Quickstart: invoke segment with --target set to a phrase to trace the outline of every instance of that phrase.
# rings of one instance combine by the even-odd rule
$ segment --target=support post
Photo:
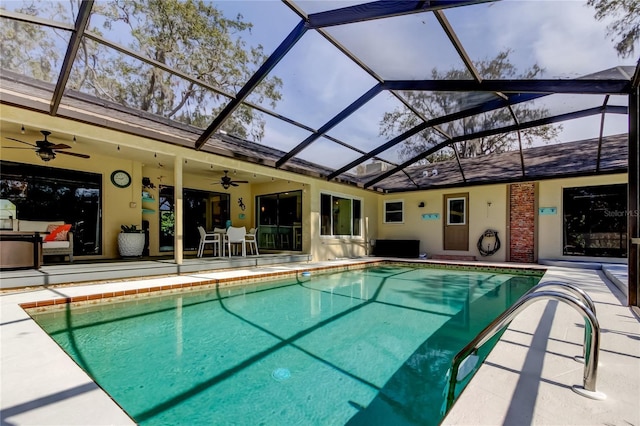
[[[628,207],[627,211],[628,227],[628,302],[630,307],[638,307],[640,304],[640,289],[638,272],[639,266],[639,262],[638,253],[640,245],[640,237],[639,233],[640,223],[640,208],[638,188],[640,184],[640,178],[638,168],[640,164],[639,156],[640,152],[640,87],[636,86],[632,91],[629,97],[629,129],[628,152]]]

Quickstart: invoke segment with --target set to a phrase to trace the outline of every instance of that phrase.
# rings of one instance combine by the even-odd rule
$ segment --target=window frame
[[[613,184],[573,186],[562,187],[562,256],[586,258],[626,258],[628,254],[628,215],[632,213],[627,211],[628,201],[628,187],[626,183],[611,183]],[[598,240],[607,242],[607,238],[597,239],[598,234],[611,237],[614,233],[619,236],[617,248],[612,245],[608,247],[599,246]],[[581,215],[584,225],[572,227],[573,223]],[[582,234],[584,245],[572,244],[581,240],[575,236]],[[581,207],[576,198],[587,199]],[[611,228],[602,230],[602,223]],[[609,243],[617,240],[609,238]],[[585,192],[577,196],[578,191]],[[621,228],[615,229],[616,224]],[[614,194],[620,197],[616,199]],[[577,211],[580,215],[575,215]]]
[[[466,197],[451,197],[447,199],[446,213],[445,211],[446,217],[446,226],[463,226],[467,225],[467,207],[468,209]],[[451,222],[451,202],[454,201],[460,201],[460,199],[463,203],[462,222],[456,223]]]
[[[364,202],[362,197],[353,196],[329,191],[320,191],[319,232],[320,238],[329,239],[360,239],[364,238],[363,234],[363,220]],[[323,196],[330,196],[330,206],[334,203],[333,198],[338,197],[344,199],[350,200],[350,221],[349,219],[350,234],[334,234],[333,231],[334,227],[333,218],[333,214],[329,214],[330,222],[327,227],[331,232],[331,234],[323,234],[323,228],[322,223],[324,215],[323,214]],[[360,206],[359,210],[360,214],[358,227],[360,232],[358,235],[354,235],[354,201],[359,202]]]
[[[404,211],[405,213],[404,204],[404,199],[398,199],[394,200],[385,200],[383,208],[383,224],[404,224]],[[400,220],[388,220],[388,213],[397,213],[399,212],[401,217]],[[401,210],[388,210],[388,204],[395,204],[400,202]]]

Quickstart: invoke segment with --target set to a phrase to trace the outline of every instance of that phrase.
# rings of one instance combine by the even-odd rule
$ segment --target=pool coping
[[[145,289],[158,289],[155,294],[179,292],[219,285],[231,286],[270,277],[277,279],[309,270],[324,271],[348,270],[378,263],[417,263],[427,267],[450,268],[472,268],[477,270],[479,266],[501,271],[522,266],[518,264],[436,261],[408,261],[404,259],[377,258],[322,262],[314,262],[295,265],[275,265],[264,268],[240,269],[182,276],[154,277],[136,280],[59,285],[0,293],[1,310],[2,366],[2,396],[0,408],[3,419],[14,424],[135,424],[121,408],[81,370],[33,320],[21,305],[41,301],[53,300],[49,307],[64,306],[62,301],[86,299],[77,303],[96,303],[109,300],[108,295],[142,289],[136,295],[143,298],[153,293]],[[519,405],[508,398],[504,400],[477,386],[478,379],[474,378],[471,383],[474,387],[466,390],[443,424],[488,424],[486,419],[491,418],[491,424],[505,423],[489,417],[497,413],[504,419],[503,406]],[[543,280],[578,276],[577,281],[581,285],[588,281],[581,277],[586,273],[598,282],[598,289],[610,285],[594,270],[577,274],[573,269],[524,264],[523,269],[538,274],[543,273]],[[607,417],[610,423],[622,424],[628,422],[640,424],[640,415],[634,408],[628,409],[629,401],[623,401],[625,408],[613,417]],[[595,418],[591,410],[585,408],[584,414],[577,415],[573,424],[591,423]],[[627,316],[629,309],[619,297],[613,304],[609,299],[602,307],[609,309],[614,305]],[[564,389],[564,393],[556,398],[560,402],[570,400],[572,392]],[[634,349],[626,345],[615,350],[615,354],[627,354]],[[542,414],[536,414],[531,424],[546,424],[539,419],[550,420]],[[638,395],[640,378],[636,378],[630,395]],[[509,385],[492,379],[494,386],[508,389]],[[486,374],[493,366],[483,365],[478,373]],[[513,349],[509,348],[497,357],[512,356]],[[89,299],[90,293],[108,296]],[[640,354],[631,354],[637,364]],[[530,376],[529,380],[549,380]],[[623,371],[628,377],[629,369],[628,364]],[[615,330],[615,326],[607,324],[608,330]],[[535,324],[540,318],[527,319]],[[620,321],[621,314],[617,311],[616,320]],[[597,300],[600,317],[602,310]],[[605,389],[611,395],[611,389]]]
[[[192,290],[205,290],[211,288],[226,287],[234,285],[239,286],[259,281],[284,279],[297,276],[305,272],[326,273],[361,269],[381,264],[396,264],[400,265],[407,264],[423,268],[486,272],[542,277],[547,268],[535,265],[518,267],[508,266],[495,266],[479,265],[475,263],[457,262],[414,261],[410,259],[379,259],[360,260],[356,263],[337,265],[326,265],[314,267],[307,266],[291,270],[275,272],[258,272],[249,276],[232,276],[220,278],[204,279],[196,281],[104,292],[67,297],[63,296],[47,299],[20,303],[19,306],[28,312],[42,308],[49,308],[60,305],[83,305],[87,303],[97,303],[101,302],[110,303],[127,300],[134,297],[145,296],[156,296]]]

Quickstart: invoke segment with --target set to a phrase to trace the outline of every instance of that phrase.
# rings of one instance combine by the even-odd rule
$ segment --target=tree
[[[463,110],[466,99],[461,93],[441,92],[408,91],[402,94],[411,106],[429,118],[444,116]],[[511,125],[515,123],[507,108],[492,111],[447,123],[438,127],[442,132],[450,136],[470,134],[483,130]],[[461,157],[471,157],[508,151],[517,146],[518,140],[517,133],[507,133],[456,143],[456,148]],[[480,74],[487,79],[514,78],[533,79],[544,71],[536,65],[519,75],[514,65],[509,62],[509,50],[505,50],[492,59],[475,63]],[[385,114],[380,123],[380,135],[387,137],[393,137],[420,124],[422,120],[407,107],[403,106]],[[399,152],[401,160],[407,160],[447,139],[437,129],[429,128],[403,142]],[[557,137],[562,126],[548,125],[521,130],[523,146],[530,146],[536,140],[549,141]],[[533,108],[523,103],[512,107],[520,123],[543,118],[547,113],[544,108]],[[434,80],[460,80],[471,78],[466,70],[450,70],[443,73],[434,68],[431,73]],[[451,158],[454,154],[451,149],[444,149],[428,157],[426,161],[433,162]]]
[[[130,107],[200,127],[206,127],[230,99],[206,87],[214,87],[225,93],[234,95],[266,58],[261,45],[248,47],[241,34],[250,31],[252,26],[239,15],[233,19],[226,18],[212,3],[201,0],[111,0],[94,3],[91,13],[89,30],[109,40],[111,33],[123,34],[125,47],[153,60],[194,78],[197,82],[187,80],[117,51],[84,36],[72,69],[67,88],[77,90]],[[3,62],[14,61],[15,65],[8,68],[42,80],[46,71],[55,80],[60,67],[61,44],[70,37],[66,31],[55,30],[63,41],[55,46],[43,28],[32,24],[15,23],[21,30],[12,36],[6,29],[2,29]],[[251,135],[256,141],[264,136],[264,120],[260,114],[242,105],[224,125],[223,129],[241,138]],[[81,4],[81,0],[70,0],[71,8],[64,8],[60,2],[41,1],[29,3],[16,11],[61,21],[61,14],[74,15]],[[269,76],[252,93],[254,102],[268,102],[273,107],[280,98],[281,79]],[[12,44],[5,46],[5,40],[12,40]],[[33,69],[24,70],[27,65]]]
[[[0,28],[0,67],[4,70],[10,70],[48,82],[55,82],[56,75],[61,63],[61,56],[55,47],[52,37],[52,31],[37,25],[13,21],[4,21]],[[27,15],[38,16],[38,8],[33,4],[27,4],[18,11]]]
[[[587,5],[594,7],[596,12],[595,17],[598,21],[610,16],[616,18],[612,23],[607,26],[608,35],[612,37],[612,41],[618,40],[615,45],[616,49],[620,57],[627,57],[632,55],[640,37],[640,3],[636,0],[588,0]]]

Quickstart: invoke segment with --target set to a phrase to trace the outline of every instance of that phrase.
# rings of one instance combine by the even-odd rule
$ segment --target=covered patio
[[[186,24],[179,38],[170,24],[176,19],[150,4],[120,4],[88,1],[23,8],[21,3],[8,3],[1,9],[3,54],[0,96],[3,164],[48,171],[58,181],[63,170],[94,173],[100,202],[93,215],[90,246],[78,259],[117,259],[116,239],[122,225],[148,223],[150,256],[171,255],[176,269],[185,264],[188,234],[196,231],[189,204],[204,193],[203,224],[212,229],[220,196],[224,196],[225,219],[242,226],[301,227],[296,252],[320,260],[370,255],[374,239],[404,238],[422,228],[421,246],[425,252],[449,252],[439,234],[444,216],[441,196],[472,191],[468,204],[483,220],[471,238],[490,225],[492,207],[508,204],[504,194],[526,184],[548,181],[531,205],[536,207],[545,193],[557,217],[534,217],[538,240],[527,245],[550,247],[544,254],[568,260],[581,260],[566,252],[567,240],[554,240],[550,234],[561,235],[562,193],[551,185],[560,176],[576,178],[576,187],[627,184],[624,249],[629,278],[628,304],[638,307],[638,247],[639,229],[638,172],[640,67],[632,38],[630,54],[616,53],[607,28],[617,16],[600,16],[580,2],[568,2],[541,9],[536,2],[379,2],[358,4],[286,2],[225,2],[218,9],[184,4],[196,24],[213,27],[225,18],[227,49],[216,50],[210,34],[197,32]],[[296,218],[265,214],[263,199],[293,193],[301,200],[291,208]],[[402,207],[404,227],[395,225],[390,207]],[[559,31],[573,22],[590,22],[589,28],[576,26],[576,35]],[[581,169],[566,158],[589,156],[589,166]],[[511,223],[497,215],[501,233],[511,237]],[[566,156],[542,173],[552,152]],[[112,180],[115,172],[124,172],[132,181],[126,185]],[[453,256],[475,256],[476,250],[467,243],[467,250],[454,250]],[[281,242],[276,251],[290,252],[296,241]],[[621,137],[627,161],[621,168],[619,144]],[[224,187],[223,174],[242,184]],[[42,131],[50,131],[51,146],[40,140]],[[172,35],[162,44],[153,44],[158,34]],[[495,260],[515,260],[513,249]],[[33,208],[29,215],[52,215]],[[406,225],[409,216],[425,221]],[[16,219],[54,219],[27,217],[20,211]],[[4,181],[24,178],[3,175]],[[559,122],[572,131],[560,132]]]

